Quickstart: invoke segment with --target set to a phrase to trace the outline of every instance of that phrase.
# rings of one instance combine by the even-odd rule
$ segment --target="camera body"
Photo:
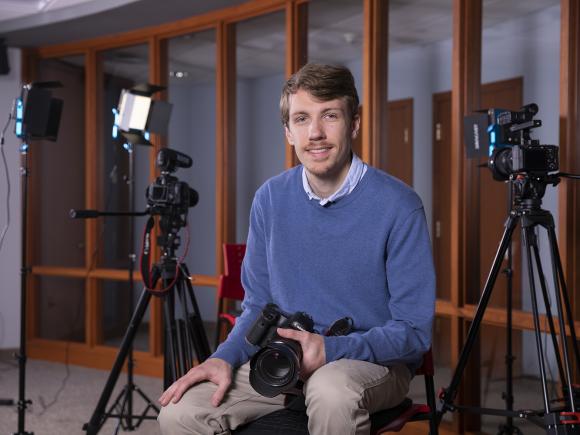
[[[156,163],[162,173],[146,188],[146,198],[150,213],[154,215],[160,215],[165,218],[161,224],[168,231],[173,228],[179,228],[185,226],[188,209],[196,205],[199,198],[198,193],[187,184],[171,174],[176,171],[178,167],[187,168],[192,167],[192,159],[185,154],[165,147],[158,152]]]
[[[185,213],[189,207],[193,207],[197,202],[197,193],[190,188],[187,183],[180,181],[175,177],[164,173],[155,179],[153,183],[148,186],[146,193],[147,204],[154,210],[158,210],[160,215],[162,210],[169,208],[175,209],[176,213]]]
[[[534,119],[539,107],[535,104],[530,104],[522,107],[520,111],[511,111],[500,109],[488,109],[489,125],[487,129],[489,136],[489,148],[490,158],[488,164],[494,178],[499,181],[506,181],[514,174],[529,174],[533,176],[546,176],[548,173],[558,171],[559,167],[558,160],[558,147],[554,145],[540,145],[538,140],[531,139],[531,129],[542,126],[541,121]]]
[[[281,337],[276,332],[277,328],[287,328],[315,333],[313,319],[307,313],[301,312],[290,314],[284,313],[276,304],[267,304],[246,334],[246,340],[251,344],[261,348],[252,358],[250,364],[250,382],[253,388],[260,394],[266,397],[274,397],[282,393],[291,392],[294,388],[299,379],[302,356],[302,350],[300,344],[296,341]]]

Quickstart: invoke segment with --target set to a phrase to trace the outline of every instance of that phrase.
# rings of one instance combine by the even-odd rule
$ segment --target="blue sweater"
[[[257,192],[252,205],[246,255],[243,262],[242,281],[246,293],[242,305],[243,311],[227,339],[212,356],[224,359],[235,368],[248,361],[258,349],[245,341],[245,334],[265,305],[271,301],[288,313],[303,311],[312,315],[317,331],[324,331],[337,319],[348,316],[354,320],[354,331],[347,336],[324,338],[327,362],[344,358],[368,361],[383,365],[406,364],[412,369],[420,364],[421,358],[431,345],[431,333],[435,301],[435,280],[430,242],[421,201],[414,191],[395,178],[371,167],[353,191],[347,196],[324,207],[308,198],[302,186],[301,166],[297,166],[267,181]]]

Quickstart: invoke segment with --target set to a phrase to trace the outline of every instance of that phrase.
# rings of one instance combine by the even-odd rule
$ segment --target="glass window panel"
[[[61,81],[62,87],[52,89],[53,98],[63,99],[63,108],[56,142],[44,141],[33,141],[30,146],[31,164],[39,167],[32,167],[30,180],[34,187],[30,192],[33,200],[32,209],[42,219],[33,219],[39,239],[35,262],[40,265],[78,267],[84,265],[85,254],[84,250],[85,244],[84,221],[71,220],[68,216],[70,208],[84,208],[85,200],[85,81],[84,56],[72,56],[62,58],[40,60],[38,66],[38,81]]]
[[[279,100],[282,87],[285,80],[285,12],[276,12],[241,22],[236,25],[237,89],[236,135],[237,157],[237,202],[236,207],[237,217],[236,236],[238,242],[245,243],[248,233],[250,208],[256,190],[269,178],[282,172],[285,168],[285,140],[279,114]]]
[[[193,167],[179,169],[175,174],[180,180],[185,182],[199,194],[199,203],[188,211],[189,228],[181,231],[182,245],[189,236],[189,251],[184,260],[191,274],[216,275],[216,112],[216,51],[215,30],[202,31],[172,38],[168,40],[169,74],[168,100],[173,106],[169,127],[168,146],[184,153],[193,159]],[[215,288],[209,288],[205,291],[198,292],[196,287],[197,302],[203,319],[215,321],[217,310],[215,292]]]
[[[558,144],[559,120],[560,2],[556,0],[543,0],[535,2],[516,2],[506,5],[495,0],[483,0],[482,65],[482,107],[490,107],[517,110],[524,104],[537,103],[540,110],[535,118],[542,120],[542,128],[532,130],[532,137],[540,140],[540,144]],[[485,219],[481,219],[480,233],[481,247],[481,277],[482,283],[489,270],[503,230],[503,225],[508,214],[508,188],[506,184],[492,179],[490,171],[484,170],[481,179],[480,209],[485,212]],[[519,225],[513,236],[513,306],[531,312],[531,306],[526,261],[522,252],[520,230]],[[543,266],[549,288],[553,287],[547,238],[544,230],[540,232],[539,244]],[[490,305],[503,308],[506,304],[507,279],[500,275]],[[557,188],[549,186],[543,199],[542,207],[551,211],[557,223],[558,219]],[[488,159],[481,159],[484,164]]]
[[[38,338],[79,342],[85,342],[85,301],[84,280],[58,277],[39,276],[35,278],[38,284]]]
[[[432,240],[437,280],[437,298],[450,300],[451,270],[449,262],[451,243],[450,185],[451,115],[452,0],[440,0],[435,4],[418,0],[389,2],[389,25],[388,110],[389,127],[386,148],[386,163],[387,171],[412,186],[422,199]]]
[[[363,28],[363,0],[343,0],[339,2],[332,0],[315,0],[308,3],[308,61],[317,63],[340,64],[347,66],[352,72],[355,78],[359,97],[362,102],[362,60]]]
[[[122,89],[129,89],[138,84],[148,83],[148,46],[143,44],[101,52],[99,57],[102,67],[100,102],[101,120],[99,149],[101,162],[100,169],[100,195],[98,203],[101,211],[144,211],[146,206],[145,189],[150,180],[149,169],[150,147],[138,145],[133,148],[133,158],[124,146],[126,140],[120,135],[116,138],[111,137],[114,120],[113,108],[117,107]],[[101,218],[99,230],[100,252],[95,253],[100,267],[124,269],[130,266],[129,254],[140,251],[140,240],[146,217],[127,217],[109,216]],[[130,174],[130,159],[134,159],[134,172]]]
[[[104,280],[100,281],[102,302],[102,311],[103,315],[102,320],[103,344],[117,347],[120,345],[129,325],[129,321],[137,307],[142,291],[142,286],[139,281],[136,281],[133,291],[133,298],[130,297],[130,286],[128,281],[120,281]],[[148,351],[149,347],[149,329],[150,309],[148,307],[142,319],[137,327],[137,331],[133,343],[133,349],[141,351]]]

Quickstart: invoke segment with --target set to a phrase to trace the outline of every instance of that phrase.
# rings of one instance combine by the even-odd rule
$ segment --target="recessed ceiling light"
[[[170,71],[169,75],[171,76],[169,77],[174,77],[179,79],[188,77],[189,73],[186,71]]]

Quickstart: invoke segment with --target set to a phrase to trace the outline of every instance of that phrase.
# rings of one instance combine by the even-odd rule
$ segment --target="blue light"
[[[132,146],[128,143],[124,143],[123,146],[123,148],[129,152],[133,151],[132,150]]]
[[[147,140],[151,139],[150,138],[150,133],[148,131],[144,131],[144,138]]]
[[[15,135],[20,138],[23,134],[23,103],[21,98],[17,98],[16,101],[16,106],[15,131]]]
[[[117,109],[113,107],[112,111],[114,115],[114,121],[112,129],[112,136],[115,140],[118,136],[118,122],[119,114]]]
[[[495,131],[492,131],[490,134],[490,142],[491,144],[495,144],[496,142],[496,136]]]

